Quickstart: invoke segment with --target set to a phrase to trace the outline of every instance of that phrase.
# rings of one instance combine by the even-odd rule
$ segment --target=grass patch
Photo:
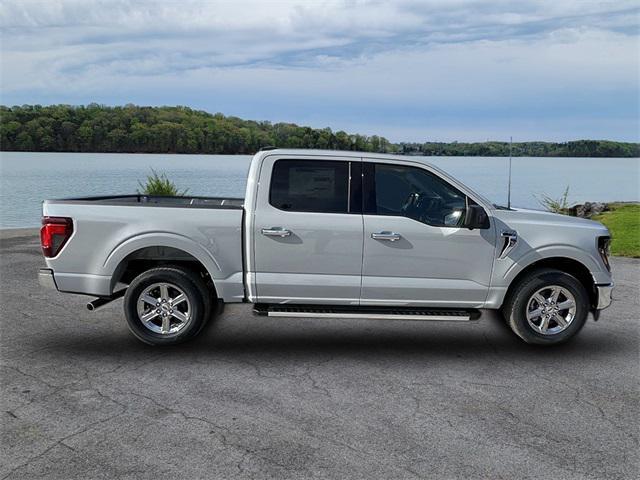
[[[599,215],[593,217],[593,219],[602,223],[609,228],[612,238],[611,251],[613,255],[640,258],[640,204],[614,204],[609,205],[611,211],[605,212]]]

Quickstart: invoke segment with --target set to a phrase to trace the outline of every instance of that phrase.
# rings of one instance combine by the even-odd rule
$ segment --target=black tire
[[[570,274],[554,269],[540,269],[532,272],[527,277],[522,279],[514,286],[502,308],[502,312],[511,329],[526,342],[531,344],[546,345],[558,344],[567,341],[578,333],[584,325],[589,311],[590,305],[588,294],[582,283]],[[566,327],[552,320],[548,321],[547,325],[555,325],[554,329],[565,328],[555,333],[543,334],[534,327],[540,328],[540,324],[536,324],[538,320],[533,320],[534,326],[531,325],[527,317],[528,308],[539,307],[538,303],[528,304],[535,293],[549,286],[559,286],[568,291],[573,297],[575,301],[575,312],[571,320]]]
[[[151,269],[137,276],[128,287],[124,299],[124,309],[129,329],[142,342],[152,345],[173,345],[189,340],[196,336],[203,328],[212,314],[212,302],[211,293],[199,274],[179,267],[160,267]],[[182,313],[182,317],[189,320],[182,321],[163,310],[161,314],[146,323],[142,320],[138,311],[138,302],[142,294],[148,289],[160,284],[168,285],[169,295],[183,293],[187,301],[182,300],[181,307],[176,306],[176,313]],[[161,319],[165,314],[170,317],[169,323],[176,332],[169,330],[159,332],[151,329],[165,330]],[[143,304],[150,314],[162,311],[152,306],[150,301]],[[177,309],[188,309],[189,316]]]

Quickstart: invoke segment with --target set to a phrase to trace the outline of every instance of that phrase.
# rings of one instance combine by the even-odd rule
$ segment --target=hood
[[[525,223],[530,225],[534,225],[564,227],[593,230],[605,235],[609,234],[607,228],[599,222],[582,218],[565,215],[539,210],[516,208],[509,210],[494,210],[492,213],[496,218],[501,220],[507,225]]]

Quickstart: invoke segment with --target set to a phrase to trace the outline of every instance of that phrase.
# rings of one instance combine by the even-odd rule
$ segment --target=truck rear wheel
[[[124,309],[129,329],[139,340],[152,345],[167,345],[180,343],[195,337],[204,326],[211,313],[211,297],[204,282],[198,274],[178,267],[159,267],[147,271],[137,276],[128,287],[124,299]]]
[[[570,274],[554,269],[541,269],[535,271],[515,285],[503,307],[503,314],[512,330],[527,343],[547,345],[565,342],[579,332],[584,325],[589,311],[589,300],[588,295],[582,283]]]

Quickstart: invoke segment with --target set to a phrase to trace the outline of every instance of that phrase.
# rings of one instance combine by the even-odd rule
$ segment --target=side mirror
[[[481,206],[477,205],[467,205],[466,212],[463,227],[472,230],[476,228],[480,229],[484,229],[489,228],[489,220],[487,215],[485,211]]]

